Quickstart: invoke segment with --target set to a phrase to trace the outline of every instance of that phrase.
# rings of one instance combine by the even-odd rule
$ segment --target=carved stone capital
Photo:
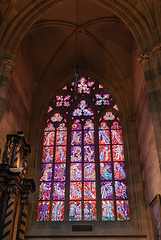
[[[142,64],[145,62],[149,61],[149,53],[148,52],[144,52],[140,54],[138,58],[138,61]]]
[[[15,63],[10,59],[4,59],[3,64],[4,68],[8,68],[11,69],[11,73],[13,69],[14,69],[15,65]]]
[[[161,52],[161,42],[156,44],[153,46],[153,52],[156,56],[159,52]]]

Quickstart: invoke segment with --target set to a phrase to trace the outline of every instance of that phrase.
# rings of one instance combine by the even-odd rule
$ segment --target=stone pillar
[[[14,62],[10,59],[1,59],[0,57],[0,118],[1,120],[4,105],[4,101],[6,96],[7,88],[9,80],[10,75],[14,67]]]

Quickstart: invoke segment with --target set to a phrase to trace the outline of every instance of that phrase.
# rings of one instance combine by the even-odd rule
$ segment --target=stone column
[[[14,67],[14,62],[10,59],[1,59],[0,57],[0,118],[1,120],[4,105],[4,101],[6,96],[7,88],[9,80],[10,75]]]

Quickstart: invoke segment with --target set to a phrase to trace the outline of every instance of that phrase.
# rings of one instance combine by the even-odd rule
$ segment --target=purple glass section
[[[95,153],[94,146],[84,146],[84,162],[95,162]]]
[[[122,200],[121,201],[117,200],[116,203],[117,219],[119,221],[129,220],[129,205],[127,199],[126,201]]]
[[[41,174],[40,181],[51,181],[52,175],[52,168],[53,164],[42,164]]]
[[[125,199],[126,201],[127,197],[127,192],[126,185],[125,181],[115,181],[115,193],[116,199],[121,200]]]
[[[70,182],[70,200],[81,200],[82,196],[82,182]]]
[[[81,181],[82,179],[82,164],[80,163],[71,163],[70,170],[70,180],[73,181]]]
[[[55,132],[45,132],[44,135],[44,141],[43,145],[46,146],[54,145],[54,138]]]
[[[63,164],[55,164],[54,173],[54,181],[65,181],[66,177],[66,164],[62,163]]]
[[[56,145],[66,145],[67,143],[67,131],[57,131],[56,136]]]
[[[93,221],[97,220],[96,207],[96,201],[84,201],[84,221]]]
[[[110,144],[110,139],[109,130],[99,130],[99,144]]]
[[[77,119],[77,121],[76,119],[72,125],[72,130],[82,130],[82,126],[80,122],[81,121]]]
[[[60,146],[58,147],[56,147],[55,158],[55,162],[66,162],[66,147]]]
[[[125,166],[123,162],[114,162],[114,179],[117,180],[122,180],[126,179],[126,177]]]
[[[69,212],[69,221],[81,221],[82,219],[82,208],[81,201],[70,201]]]
[[[84,185],[84,198],[85,200],[89,200],[96,199],[96,183],[94,182],[85,182]]]
[[[112,142],[112,144],[123,144],[122,134],[122,130],[111,130]]]
[[[64,219],[64,201],[53,201],[52,206],[51,220],[54,221],[63,221]]]
[[[99,149],[99,156],[100,162],[110,162],[111,160],[111,154],[110,145],[103,145],[101,146],[100,144]]]
[[[80,146],[71,146],[71,162],[81,162],[82,160],[82,147]]]
[[[112,174],[111,163],[100,163],[100,179],[103,180],[112,180]]]
[[[103,200],[108,199],[113,199],[113,190],[112,181],[101,181],[101,197]]]
[[[113,221],[115,220],[114,205],[114,201],[102,201],[102,221]]]
[[[65,198],[65,182],[54,182],[53,187],[53,200],[64,200]]]
[[[50,202],[48,201],[39,201],[38,204],[37,217],[37,221],[49,221],[49,216]]]
[[[87,119],[87,120],[84,126],[84,130],[94,130],[94,124],[91,119]]]
[[[84,163],[84,181],[90,181],[95,180],[95,164],[93,163]]]
[[[40,182],[39,193],[39,200],[50,200],[51,188],[51,183],[49,182]]]
[[[94,144],[94,131],[84,131],[84,145],[87,145]]]
[[[43,163],[52,163],[53,161],[53,147],[43,147],[42,162]]]
[[[82,143],[82,132],[80,131],[72,131],[71,141],[71,145],[81,145]]]

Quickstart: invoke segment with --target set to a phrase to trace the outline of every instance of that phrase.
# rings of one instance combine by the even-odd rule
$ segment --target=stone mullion
[[[161,108],[161,103],[160,99],[161,93],[160,82],[159,84],[158,74],[156,71],[156,67],[153,67],[154,63],[154,56],[149,54],[150,53],[143,53],[142,55],[141,53],[139,60],[143,67],[144,71],[145,79],[147,90],[147,92],[149,107],[152,118],[154,133],[157,150],[159,161],[161,164]]]

